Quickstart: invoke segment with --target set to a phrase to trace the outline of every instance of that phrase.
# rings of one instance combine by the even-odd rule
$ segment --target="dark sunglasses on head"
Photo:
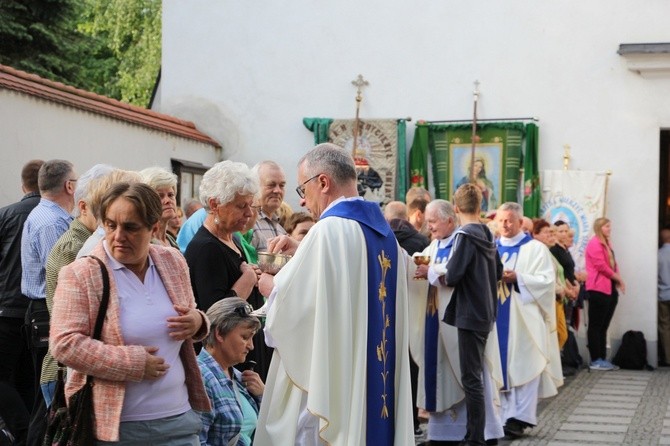
[[[250,304],[246,303],[236,307],[233,311],[234,313],[240,317],[244,318],[245,317],[249,317],[254,310],[253,309],[253,308]]]

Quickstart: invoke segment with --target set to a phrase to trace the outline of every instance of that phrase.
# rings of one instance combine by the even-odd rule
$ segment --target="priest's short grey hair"
[[[111,166],[106,164],[96,164],[79,177],[76,186],[74,194],[74,200],[75,206],[72,215],[76,218],[80,216],[80,210],[78,204],[80,201],[84,201],[90,207],[90,198],[92,189],[95,187],[96,181],[110,174],[115,169]]]
[[[216,333],[223,337],[240,325],[257,331],[261,328],[261,324],[257,317],[248,315],[244,316],[235,311],[238,308],[248,305],[247,301],[238,297],[227,297],[216,302],[207,310],[206,314],[211,324],[209,333],[203,341],[203,345],[206,347],[214,346],[216,342]]]
[[[509,211],[513,212],[517,215],[519,219],[523,219],[523,209],[521,205],[515,202],[505,202],[499,207],[498,211]]]
[[[165,188],[169,187],[174,189],[176,193],[176,189],[178,178],[174,173],[170,172],[164,168],[155,166],[153,167],[146,168],[140,171],[140,174],[144,183],[156,190],[160,188]]]
[[[307,173],[310,177],[322,173],[326,174],[332,178],[337,184],[343,184],[357,180],[357,176],[353,159],[350,153],[346,151],[342,148],[332,143],[324,143],[316,146],[300,159],[298,166],[305,165]]]
[[[255,196],[259,190],[259,182],[257,177],[247,165],[243,163],[226,160],[216,164],[205,173],[200,184],[199,190],[200,200],[204,207],[209,211],[209,198],[215,198],[219,204],[224,205],[233,201],[237,195],[248,195]]]
[[[456,221],[456,215],[455,210],[453,206],[449,201],[441,199],[436,199],[427,204],[426,211],[434,209],[441,220],[445,221],[450,218]]]

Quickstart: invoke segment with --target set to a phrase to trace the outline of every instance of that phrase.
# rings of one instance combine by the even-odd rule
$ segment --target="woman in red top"
[[[625,294],[625,284],[620,274],[610,242],[611,228],[610,220],[606,218],[597,218],[594,223],[594,235],[587,245],[585,256],[587,276],[586,287],[589,302],[588,313],[588,328],[587,333],[588,347],[591,359],[590,368],[594,370],[612,370],[617,368],[606,360],[606,339],[607,331],[617,304],[619,291]]]

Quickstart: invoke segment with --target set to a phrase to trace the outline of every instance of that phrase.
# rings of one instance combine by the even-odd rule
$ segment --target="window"
[[[173,172],[178,176],[177,193],[177,204],[183,208],[186,203],[192,199],[199,199],[199,186],[204,174],[209,168],[200,163],[190,161],[175,159],[171,159],[172,167]]]

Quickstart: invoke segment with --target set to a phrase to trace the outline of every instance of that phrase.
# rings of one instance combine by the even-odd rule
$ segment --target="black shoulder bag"
[[[65,386],[63,367],[59,363],[58,378],[55,390],[55,395],[47,416],[47,428],[43,446],[92,446],[96,443],[93,427],[93,398],[92,394],[93,380],[92,375],[87,375],[86,384],[72,396],[67,407],[64,390]],[[110,290],[110,284],[108,272],[103,262],[95,256],[88,256],[98,262],[101,270],[103,285],[103,293],[92,338],[98,340],[100,339],[103,325],[108,306]]]

